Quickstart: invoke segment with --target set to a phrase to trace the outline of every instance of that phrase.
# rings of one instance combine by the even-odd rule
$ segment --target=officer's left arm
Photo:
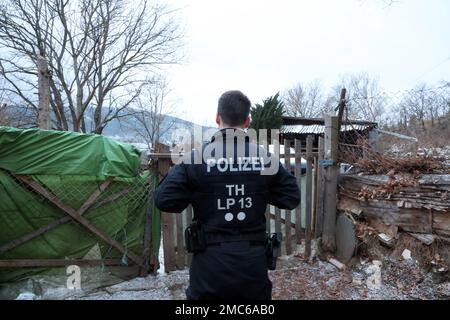
[[[188,181],[186,164],[180,163],[171,168],[165,178],[161,181],[154,194],[155,204],[161,211],[177,213],[181,212],[188,206],[191,201],[191,193]]]

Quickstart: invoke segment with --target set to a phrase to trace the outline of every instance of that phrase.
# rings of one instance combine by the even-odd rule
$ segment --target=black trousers
[[[212,246],[208,246],[205,251],[194,255],[190,270],[190,283],[186,293],[188,300],[220,299],[233,300],[271,300],[272,284],[268,277],[267,260],[264,247],[263,245],[253,245],[248,242],[231,242]]]

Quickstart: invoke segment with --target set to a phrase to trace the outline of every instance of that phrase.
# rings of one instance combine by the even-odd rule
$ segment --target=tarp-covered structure
[[[121,266],[134,265],[129,252],[144,258],[144,245],[145,228],[149,214],[151,218],[151,256],[157,257],[160,243],[160,219],[158,210],[154,207],[148,212],[148,206],[153,204],[149,198],[151,189],[157,178],[152,176],[148,171],[140,172],[140,153],[136,148],[101,135],[34,129],[18,129],[0,126],[0,261],[26,260],[41,261],[90,259],[95,260],[121,260]],[[34,274],[55,270],[49,266],[37,268],[11,267],[3,265],[0,269],[0,283],[8,282],[22,279]],[[71,217],[67,212],[80,212],[89,225],[107,235],[126,249],[122,252]],[[54,203],[62,203],[66,211]],[[48,195],[54,196],[50,201]]]

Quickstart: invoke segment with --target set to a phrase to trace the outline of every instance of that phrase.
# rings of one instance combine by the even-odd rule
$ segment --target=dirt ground
[[[373,281],[374,269],[377,269],[371,261],[363,261],[346,270],[342,271],[328,262],[315,259],[311,261],[306,261],[299,256],[289,256],[280,258],[277,270],[270,272],[270,277],[273,282],[273,299],[301,300],[342,299],[348,300],[361,299],[377,299],[399,300],[410,299],[450,299],[450,281],[445,281],[438,283],[431,273],[427,273],[419,267],[418,263],[414,260],[392,261],[387,260],[380,266],[381,276],[381,282]],[[109,287],[96,290],[92,292],[71,296],[66,299],[108,300],[115,299],[172,299],[176,300],[185,299],[184,291],[187,287],[189,274],[186,269],[165,274],[160,274],[143,278],[138,278]]]
[[[316,254],[316,249],[313,245],[313,258],[309,260],[302,259],[302,247],[299,254],[280,257],[277,264],[277,269],[268,273],[273,283],[273,300],[284,300],[374,300],[437,299],[450,300],[450,275],[447,269],[443,276],[437,277],[435,273],[425,269],[423,263],[428,255],[436,252],[416,241],[411,241],[411,237],[402,237],[396,248],[391,250],[378,246],[370,245],[370,250],[363,252],[349,263],[349,267],[341,270],[327,261],[319,260]],[[160,256],[161,267],[156,275],[150,275],[144,278],[136,278],[110,286],[91,290],[70,290],[61,285],[55,285],[51,288],[46,288],[37,294],[26,291],[18,299],[96,300],[185,300],[185,290],[188,286],[189,274],[188,269],[165,273],[164,266],[164,258],[161,249]],[[411,248],[412,253],[411,258],[406,260],[400,256],[405,247]],[[448,246],[442,246],[443,251],[449,253]],[[415,258],[423,261],[418,262]]]
[[[450,282],[436,283],[431,273],[427,273],[414,261],[386,261],[380,266],[381,280],[378,284],[374,280],[374,264],[368,261],[354,265],[347,270],[341,271],[330,263],[318,260],[308,262],[299,257],[288,257],[282,261],[282,267],[272,272],[271,277],[274,285],[273,294],[273,299],[309,299],[318,300],[325,299],[330,300],[341,299],[352,300],[356,299],[371,300],[438,299],[450,299]]]

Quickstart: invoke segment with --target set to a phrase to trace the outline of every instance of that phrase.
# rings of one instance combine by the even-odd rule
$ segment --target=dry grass
[[[345,163],[353,164],[368,174],[384,174],[393,175],[399,173],[407,173],[417,175],[428,173],[446,173],[450,169],[443,164],[443,160],[437,157],[412,155],[403,157],[402,158],[390,156],[378,151],[374,150],[366,140],[360,139],[355,147],[341,146],[340,151],[340,160]]]

